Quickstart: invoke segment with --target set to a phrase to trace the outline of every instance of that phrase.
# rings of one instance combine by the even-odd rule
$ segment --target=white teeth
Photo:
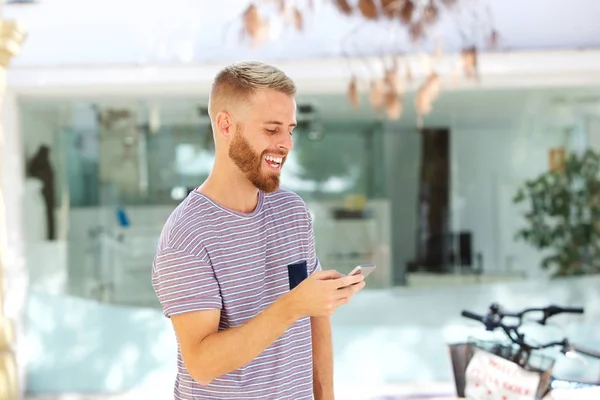
[[[265,156],[265,159],[269,161],[270,161],[281,164],[280,163],[282,162],[282,158],[278,157],[269,156]]]

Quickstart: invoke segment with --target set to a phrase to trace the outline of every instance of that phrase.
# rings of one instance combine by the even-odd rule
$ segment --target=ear
[[[217,134],[219,135],[228,142],[230,141],[233,135],[235,129],[235,125],[230,114],[226,111],[218,112],[215,118],[215,123],[217,130]]]

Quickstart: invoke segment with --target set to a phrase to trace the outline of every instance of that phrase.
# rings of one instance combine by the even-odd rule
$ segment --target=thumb
[[[344,275],[334,270],[324,270],[322,271],[317,272],[313,275],[316,279],[320,280],[337,279],[344,276]]]

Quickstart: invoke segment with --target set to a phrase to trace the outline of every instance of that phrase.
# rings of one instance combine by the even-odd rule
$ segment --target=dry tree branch
[[[351,79],[349,84],[347,96],[350,103],[354,108],[358,108],[360,106],[359,93],[358,88],[357,79],[355,75],[353,75]]]
[[[348,90],[348,100],[355,107],[359,107],[359,78],[361,74],[354,69],[358,66],[351,61],[356,60],[366,71],[369,83],[369,102],[378,113],[382,111],[391,119],[399,118],[403,112],[402,102],[406,84],[413,80],[413,71],[409,60],[403,61],[404,76],[401,76],[395,46],[396,37],[399,29],[405,30],[414,50],[423,49],[424,41],[430,42],[432,28],[441,18],[442,14],[449,15],[459,34],[462,42],[460,56],[463,72],[467,77],[478,79],[477,61],[479,38],[482,33],[487,39],[487,43],[492,47],[498,43],[498,34],[493,26],[493,20],[489,0],[484,7],[459,7],[460,0],[332,0],[332,4],[339,13],[345,16],[356,15],[361,19],[340,41],[341,53],[348,65],[351,75]],[[257,4],[270,3],[278,6],[279,11],[278,15],[283,18],[287,27],[292,27],[299,31],[306,30],[306,13],[314,9],[314,0],[256,0],[251,3],[241,16],[242,23],[241,32],[245,37],[249,37],[254,47],[267,38],[268,20],[259,12]],[[440,80],[437,69],[442,56],[441,48],[438,44],[428,59],[429,63],[425,72],[428,76],[419,87],[415,99],[419,121],[422,123],[422,117],[431,111],[434,100],[439,96]],[[365,50],[356,39],[365,25],[378,23],[387,33],[384,39],[374,45],[375,54],[371,48]],[[382,61],[383,71],[376,72],[368,57],[377,55]],[[231,21],[227,25],[223,36],[226,37],[231,28]],[[486,19],[491,29],[485,26]]]

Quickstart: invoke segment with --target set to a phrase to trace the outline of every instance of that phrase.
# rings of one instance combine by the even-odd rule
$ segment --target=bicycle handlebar
[[[575,307],[571,308],[567,307],[568,308],[562,308],[562,312],[567,313],[579,314],[583,314],[584,312],[584,308],[580,307]]]
[[[599,352],[581,347],[577,345],[571,344],[568,345],[570,351],[571,350],[574,351],[592,358],[600,359],[600,352]]]
[[[524,341],[524,335],[519,333],[518,329],[522,324],[523,317],[528,313],[537,312],[543,312],[543,317],[534,321],[545,326],[547,319],[553,316],[566,313],[575,314],[584,314],[584,309],[580,307],[561,307],[554,305],[541,308],[531,308],[525,309],[519,312],[504,312],[498,304],[494,303],[490,305],[488,313],[484,315],[480,315],[464,309],[460,314],[464,317],[483,323],[488,331],[492,331],[499,328],[503,330],[512,342],[529,351],[534,350],[538,350],[553,347],[560,346],[565,354],[568,350],[575,351],[588,356],[600,359],[600,353],[570,344],[567,339],[555,342],[551,342],[541,345],[530,345]],[[511,325],[507,325],[502,322],[504,317],[518,318],[518,323]]]
[[[522,325],[522,321],[525,315],[530,313],[539,312],[543,313],[542,318],[534,321],[543,326],[550,317],[560,314],[584,314],[584,309],[580,307],[561,307],[554,305],[541,308],[528,308],[518,312],[508,312],[503,310],[496,302],[490,305],[488,313],[484,316],[476,314],[466,310],[463,311],[461,315],[465,317],[485,323],[488,330],[492,330],[498,328],[508,327],[512,329],[518,328]],[[508,326],[502,324],[501,322],[504,317],[516,318],[519,320],[517,324]]]
[[[466,310],[463,310],[461,314],[464,317],[475,320],[479,322],[483,322],[484,317],[480,315],[476,314]]]

